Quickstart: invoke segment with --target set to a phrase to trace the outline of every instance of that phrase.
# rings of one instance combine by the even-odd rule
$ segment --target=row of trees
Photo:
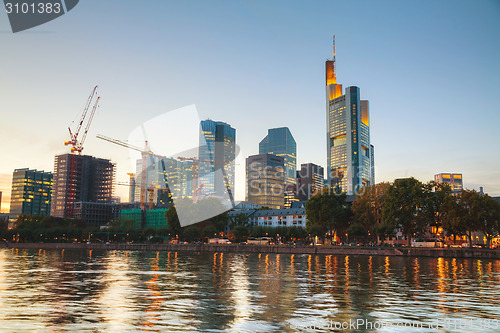
[[[14,240],[26,242],[51,241],[56,241],[63,242],[75,239],[81,239],[85,226],[83,221],[75,219],[66,219],[49,216],[38,215],[20,214],[17,219],[12,229],[7,229],[8,224],[5,220],[5,228],[0,228],[0,237],[9,240]]]
[[[77,219],[59,218],[51,216],[20,214],[12,229],[7,229],[8,221],[0,220],[0,239],[22,242],[79,242],[90,241],[133,242],[159,242],[171,236],[172,232],[168,226],[161,228],[141,228],[135,224],[133,220],[122,220],[118,219],[110,221],[109,227],[103,231],[98,227],[87,227],[83,221]]]
[[[345,194],[336,192],[329,188],[325,188],[306,202],[306,213],[308,221],[305,230],[299,227],[280,227],[276,228],[251,225],[247,216],[243,214],[230,218],[222,205],[217,199],[206,199],[194,204],[189,200],[179,203],[178,208],[172,206],[166,213],[167,225],[161,229],[141,228],[132,220],[117,220],[111,221],[108,229],[102,231],[95,227],[86,227],[82,220],[20,214],[12,230],[8,230],[6,221],[0,221],[0,238],[11,239],[28,242],[33,241],[46,241],[67,242],[88,240],[92,234],[92,240],[113,241],[160,242],[166,239],[175,238],[188,241],[196,241],[219,236],[225,231],[228,220],[230,220],[228,237],[235,242],[245,241],[249,237],[259,237],[268,236],[281,239],[283,242],[301,239],[311,236],[337,235],[341,241],[353,240],[364,243],[383,241],[394,234],[397,228],[405,235],[409,246],[412,238],[426,236],[430,227],[442,228],[445,235],[456,237],[466,236],[471,246],[474,232],[483,232],[488,246],[494,237],[500,233],[500,203],[491,197],[472,190],[465,190],[455,195],[447,184],[423,183],[414,178],[396,179],[393,184],[383,183],[364,188],[357,194],[355,202],[347,203]],[[215,216],[185,227],[181,226],[177,210],[183,209],[181,216],[185,219],[198,219],[207,212]]]
[[[451,188],[446,184],[438,184],[434,182],[423,183],[414,178],[396,179],[392,184],[384,183],[362,188],[351,205],[346,202],[346,195],[337,193],[330,188],[326,188],[306,202],[307,226],[307,232],[316,235],[324,235],[328,232],[335,232],[340,238],[347,240],[351,237],[362,242],[376,242],[378,237],[383,242],[388,236],[392,236],[398,227],[405,236],[410,246],[412,237],[423,237],[428,233],[429,227],[442,228],[446,235],[461,236],[466,236],[472,247],[473,233],[480,232],[484,234],[489,245],[493,237],[500,233],[500,203],[489,196],[481,194],[473,190],[465,190],[457,194],[452,193]]]
[[[174,205],[165,214],[169,228],[181,239],[187,241],[202,241],[208,238],[220,237],[228,227],[229,231],[226,235],[232,242],[241,242],[245,241],[250,237],[262,237],[267,236],[279,239],[284,242],[305,238],[307,235],[304,229],[299,227],[277,227],[251,226],[248,216],[241,214],[230,219],[227,212],[218,199],[208,198],[194,203],[188,199],[183,199],[177,202],[177,209]],[[178,211],[182,209],[181,215],[185,222],[192,220],[198,221],[204,215],[210,215],[214,212],[225,211],[213,217],[208,218],[200,222],[183,227],[181,226]],[[270,209],[264,207],[261,209]]]

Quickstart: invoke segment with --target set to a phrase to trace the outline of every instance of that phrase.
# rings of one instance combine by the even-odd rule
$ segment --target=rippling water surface
[[[239,331],[277,332],[303,330],[334,331],[339,325],[358,321],[360,326],[349,326],[345,331],[414,332],[472,332],[500,332],[500,261],[488,261],[472,259],[418,258],[393,257],[204,253],[160,252],[26,250],[2,249],[0,253],[0,331],[14,332],[25,331],[168,331]],[[410,323],[419,327],[409,327]]]

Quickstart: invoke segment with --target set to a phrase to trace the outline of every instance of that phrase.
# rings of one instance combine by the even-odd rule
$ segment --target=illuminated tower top
[[[333,56],[332,60],[327,60],[325,64],[326,66],[326,79],[327,95],[330,101],[342,95],[342,85],[337,84],[336,75],[336,58],[335,39],[335,35],[333,35]]]

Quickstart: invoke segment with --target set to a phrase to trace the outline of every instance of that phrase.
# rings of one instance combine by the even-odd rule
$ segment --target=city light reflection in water
[[[311,255],[153,252],[46,250],[11,250],[1,249],[0,257],[0,331],[114,331],[228,331],[232,332],[255,331],[295,331],[297,327],[318,326],[325,327],[328,323],[362,319],[372,321],[433,323],[437,320],[470,319],[500,319],[500,261],[469,259],[385,257],[381,256],[319,256]],[[403,332],[432,332],[436,329],[395,327],[378,331]],[[493,332],[500,330],[477,327],[462,331]]]

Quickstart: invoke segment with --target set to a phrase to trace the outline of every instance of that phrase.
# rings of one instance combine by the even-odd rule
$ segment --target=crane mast
[[[70,136],[70,140],[64,142],[65,145],[71,145],[71,152],[73,153],[77,152],[81,154],[85,140],[93,118],[98,107],[100,97],[97,96],[91,110],[84,133],[80,141],[78,138],[82,127],[84,123],[97,91],[98,86],[96,85],[93,89],[86,102],[82,113],[80,121],[74,133],[71,131],[71,125],[68,129]]]

